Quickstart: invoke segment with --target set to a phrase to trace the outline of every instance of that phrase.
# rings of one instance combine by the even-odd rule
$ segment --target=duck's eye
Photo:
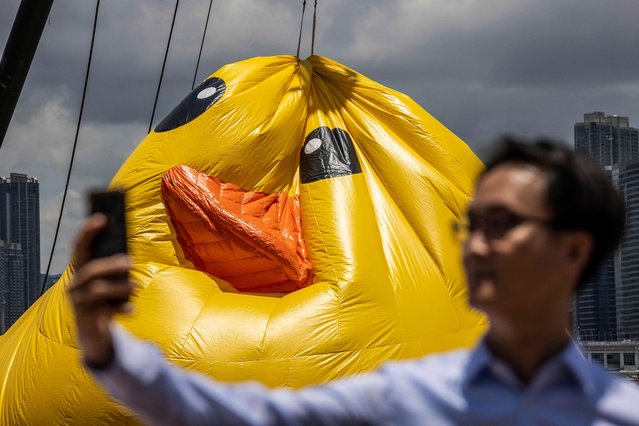
[[[302,148],[300,156],[300,178],[302,183],[308,183],[324,179],[361,173],[361,167],[350,135],[344,130],[338,128],[332,129],[323,125],[309,133]]]
[[[181,101],[179,105],[170,112],[155,128],[155,132],[165,132],[179,127],[192,121],[206,111],[222,97],[226,88],[226,84],[222,79],[215,77],[211,77],[203,82]]]

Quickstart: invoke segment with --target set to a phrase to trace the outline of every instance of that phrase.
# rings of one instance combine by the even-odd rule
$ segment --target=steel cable
[[[157,106],[158,101],[164,73],[165,69],[170,46],[171,41],[177,13],[179,4],[179,0],[176,0],[176,3],[171,26],[164,57],[160,78],[157,89],[152,113],[151,118],[149,125],[148,133],[152,132],[151,131]]]
[[[317,4],[317,0],[315,0],[314,5],[313,21],[312,34],[311,53],[311,57],[314,53],[315,36],[316,28],[316,20]]]
[[[209,7],[205,24],[204,31],[199,52],[196,66],[191,89],[192,91],[194,88],[199,68],[200,62],[206,35],[210,16],[213,2],[213,0],[210,0]]]
[[[92,60],[100,3],[100,0],[97,0],[92,32],[89,55],[82,96],[79,114],[69,166],[61,205],[51,250],[45,275],[42,285],[40,295],[44,293],[48,279],[53,256],[55,250],[66,199],[76,151],[83,113],[87,90]]]
[[[298,42],[297,51],[296,56],[299,58],[301,42],[303,26],[304,14],[305,14],[306,0],[304,0],[303,3],[303,8],[302,12],[300,28]]]

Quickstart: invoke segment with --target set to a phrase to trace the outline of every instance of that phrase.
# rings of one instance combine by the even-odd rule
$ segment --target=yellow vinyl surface
[[[330,59],[314,56],[302,61],[292,56],[257,57],[225,66],[213,74],[215,87],[199,86],[182,105],[219,98],[196,114],[190,109],[186,123],[167,130],[151,132],[124,163],[111,182],[111,186],[126,189],[129,248],[133,263],[131,277],[138,286],[132,300],[136,310],[131,316],[118,318],[118,322],[135,335],[158,344],[172,362],[224,381],[258,380],[269,386],[301,387],[369,370],[389,359],[405,359],[473,344],[485,328],[485,318],[468,308],[459,246],[450,225],[462,215],[472,192],[473,179],[484,166],[468,146],[407,96],[383,86]],[[183,165],[247,191],[299,197],[302,231],[313,276],[311,285],[288,293],[247,293],[236,290],[230,283],[195,269],[181,246],[163,200],[161,182],[168,169]],[[0,425],[95,425],[138,424],[117,403],[110,401],[81,367],[73,319],[66,293],[73,269],[69,267],[58,283],[45,293],[0,339]],[[324,157],[329,163],[308,161],[331,141],[308,136],[323,127],[324,134],[349,138],[357,159],[350,158],[351,171],[330,162],[344,154],[343,144]],[[338,174],[304,182],[306,160],[312,167]]]

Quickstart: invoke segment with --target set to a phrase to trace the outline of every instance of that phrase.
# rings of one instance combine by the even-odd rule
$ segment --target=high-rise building
[[[574,326],[580,339],[588,341],[617,341],[616,302],[616,281],[615,258],[612,256],[604,261],[596,275],[583,285],[577,294],[574,307]],[[604,170],[607,177],[612,180],[611,167],[605,165]],[[575,142],[579,141],[575,136]]]
[[[627,228],[620,248],[615,257],[616,285],[617,333],[620,340],[630,339],[639,341],[639,209],[639,159],[613,165],[613,181],[626,201],[626,224]]]
[[[24,278],[23,263],[23,257],[20,244],[16,243],[6,243],[0,240],[0,334],[2,334],[18,319],[25,309],[25,295],[23,290],[26,283]]]
[[[628,322],[633,315],[629,310],[633,303],[630,298],[633,287],[639,291],[639,284],[632,284],[631,270],[632,255],[636,260],[639,253],[639,223],[632,223],[628,210],[627,229],[622,246],[613,257],[604,262],[596,277],[590,280],[577,295],[574,308],[574,327],[582,340],[599,341],[625,339],[631,334],[630,329],[639,332],[639,323]],[[600,165],[620,191],[628,205],[632,190],[625,182],[629,182],[629,172],[624,165],[639,159],[639,130],[630,126],[628,117],[606,114],[602,112],[593,112],[584,115],[583,121],[574,125],[575,150],[588,155]],[[634,244],[638,249],[633,253]],[[635,280],[639,280],[639,273]]]
[[[575,151],[586,153],[603,167],[634,159],[639,158],[639,132],[637,128],[630,127],[628,117],[613,115],[606,115],[602,112],[593,112],[584,115],[584,122],[574,124]]]
[[[22,281],[12,277],[8,285],[12,291],[21,291],[23,295],[23,304],[18,308],[22,314],[38,297],[40,292],[40,228],[39,205],[39,184],[37,179],[20,173],[11,173],[9,178],[0,177],[0,239],[6,243],[18,244],[21,250],[22,274]],[[11,258],[6,258],[9,263]]]
[[[617,341],[617,331],[615,281],[615,257],[610,257],[605,261],[595,277],[589,280],[579,291],[575,301],[574,326],[580,339],[588,341]]]

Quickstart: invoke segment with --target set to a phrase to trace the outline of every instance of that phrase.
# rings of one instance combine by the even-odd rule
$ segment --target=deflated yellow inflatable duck
[[[466,145],[407,96],[387,88],[329,59],[313,56],[303,61],[291,56],[253,58],[221,68],[186,97],[142,142],[114,176],[111,186],[126,189],[129,248],[133,259],[132,279],[139,285],[134,297],[135,313],[118,321],[138,337],[156,342],[172,362],[225,381],[258,380],[270,386],[301,387],[372,369],[387,359],[409,358],[472,344],[486,326],[483,317],[468,309],[458,244],[449,226],[462,215],[472,190],[472,181],[483,165]],[[63,276],[0,340],[0,419],[2,425],[104,425],[136,423],[125,410],[107,398],[81,367],[73,319],[65,291],[73,271],[69,267]]]

